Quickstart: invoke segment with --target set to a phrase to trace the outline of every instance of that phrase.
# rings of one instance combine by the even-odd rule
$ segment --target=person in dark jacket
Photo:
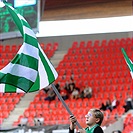
[[[86,120],[87,128],[83,129],[79,129],[78,133],[104,133],[101,127],[100,126],[103,120],[104,116],[102,112],[98,109],[90,109],[88,113],[85,117],[86,117]],[[77,120],[75,116],[71,115],[70,116],[70,122],[69,133],[74,133],[74,130],[76,126],[76,122]]]

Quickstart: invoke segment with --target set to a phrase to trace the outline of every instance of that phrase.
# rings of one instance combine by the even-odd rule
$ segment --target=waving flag
[[[5,5],[8,9],[14,21],[22,35],[24,40],[23,44],[18,52],[12,61],[0,71],[0,92],[31,92],[39,90],[43,88],[44,88],[50,84],[55,81],[58,76],[58,75],[52,64],[47,57],[41,48],[35,35],[28,23],[13,7],[8,4],[9,3],[4,2]]]
[[[133,80],[133,63],[128,57],[124,49],[122,47],[122,52],[126,61],[127,64],[130,70],[131,76]]]
[[[127,64],[130,70],[131,75],[132,79],[132,93],[133,91],[133,63],[128,57],[124,49],[122,47],[122,52],[126,61]],[[132,99],[133,97],[133,92],[132,94]]]

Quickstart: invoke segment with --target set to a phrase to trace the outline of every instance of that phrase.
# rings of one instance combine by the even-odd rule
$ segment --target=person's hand
[[[70,116],[70,129],[73,130],[75,128],[77,119],[76,118],[75,116],[71,115]]]

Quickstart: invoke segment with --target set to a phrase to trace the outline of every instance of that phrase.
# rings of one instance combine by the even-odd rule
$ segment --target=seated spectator
[[[71,94],[71,98],[74,99],[78,99],[79,97],[79,93],[78,89],[74,88],[73,92]]]
[[[92,96],[92,88],[87,85],[83,91],[84,97],[85,98],[91,98]]]
[[[111,100],[108,98],[106,101],[106,110],[110,109],[108,110],[112,111],[112,109]]]
[[[105,105],[103,102],[100,108],[100,110],[104,110],[103,111],[110,109],[108,110],[112,111],[112,108],[110,99],[109,98],[107,99]]]
[[[115,98],[117,97],[115,95],[114,98],[111,104],[112,108],[113,109],[117,108],[118,104],[119,106],[119,101]]]
[[[45,93],[47,93],[49,89],[50,88],[46,87],[42,89],[44,92]]]
[[[60,91],[60,87],[59,83],[55,83],[55,86],[58,91],[59,93]]]
[[[106,109],[106,105],[105,107],[104,103],[102,103],[100,109],[101,110],[105,111]]]
[[[48,96],[44,99],[50,101],[51,101],[55,99],[56,96],[54,90],[53,91],[52,87],[50,87],[47,93]]]
[[[73,79],[71,77],[70,81],[65,83],[65,87],[64,87],[67,92],[68,96],[71,97],[71,93],[72,93],[75,87],[75,84]]]
[[[71,78],[68,84],[68,88],[70,93],[72,93],[74,89],[76,86],[74,80]]]
[[[28,119],[25,115],[23,118],[21,118],[20,124],[17,126],[27,126],[28,124]]]
[[[44,125],[44,118],[41,113],[37,118],[35,115],[34,120],[34,124],[35,126],[39,126]]]
[[[60,95],[62,96],[63,100],[69,99],[68,98],[68,94],[64,87],[60,87]]]
[[[131,95],[127,95],[127,98],[125,102],[125,106],[124,104],[123,106],[125,110],[125,112],[126,112],[131,109],[133,109],[133,99],[129,96]]]

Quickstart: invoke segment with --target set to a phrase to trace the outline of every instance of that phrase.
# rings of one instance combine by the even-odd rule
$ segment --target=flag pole
[[[70,110],[61,96],[56,88],[54,84],[51,84],[52,87],[54,91],[62,103],[63,105],[66,109],[70,115],[73,115],[71,111]],[[82,128],[78,122],[78,120],[76,123],[79,129],[83,129]]]

